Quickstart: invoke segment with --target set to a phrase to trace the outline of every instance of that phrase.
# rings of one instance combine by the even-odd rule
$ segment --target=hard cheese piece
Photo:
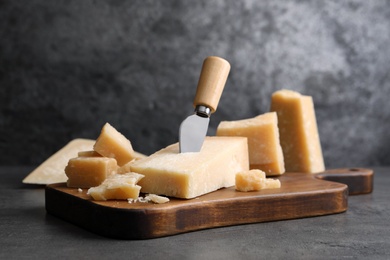
[[[30,184],[43,184],[43,185],[55,183],[66,182],[68,178],[65,174],[64,169],[68,163],[69,159],[73,158],[77,156],[78,152],[88,150],[92,150],[95,141],[87,139],[74,139],[46,160],[27,176],[23,179],[23,183]]]
[[[267,176],[279,175],[285,172],[283,153],[280,143],[277,116],[275,112],[270,112],[253,118],[235,121],[223,121],[218,126],[216,134],[218,136],[242,136],[248,138],[249,157],[250,167],[252,169],[259,169],[266,172]]]
[[[136,157],[130,141],[113,127],[110,124],[106,123],[103,127],[99,136],[94,146],[94,150],[103,156],[117,159],[118,166],[122,166],[132,160]]]
[[[249,169],[247,138],[241,137],[206,137],[200,153],[179,153],[179,148],[178,143],[169,146],[159,151],[145,159],[134,162],[130,167],[132,171],[145,175],[139,184],[142,188],[142,192],[190,199],[211,192],[224,187],[229,187],[235,185],[235,173]]]
[[[266,180],[266,189],[271,189],[280,188],[281,186],[281,184],[280,180],[276,179],[272,179],[268,178]]]
[[[264,172],[260,170],[251,170],[249,171],[245,171],[237,173],[235,178],[235,182],[236,190],[243,191],[247,191],[260,190],[264,188],[265,188],[265,182],[266,176]]]
[[[111,175],[104,180],[102,184],[96,187],[93,187],[88,190],[88,194],[95,200],[105,200],[116,199],[120,200],[133,199],[138,199],[141,187],[142,186],[136,185],[138,181],[145,176],[135,173],[126,173],[124,174],[115,174]]]
[[[280,188],[281,186],[280,181],[277,179],[272,179],[266,178],[266,176],[264,172],[260,170],[256,169],[252,169],[254,170],[244,171],[240,172],[236,174],[236,178],[235,182],[236,190],[245,192],[252,191],[256,191],[264,189],[269,189]]]
[[[290,90],[281,90],[276,92],[272,95],[271,110],[276,112],[278,117],[278,122],[280,134],[280,140],[283,151],[286,171],[291,172],[303,172],[314,173],[324,171],[325,168],[317,125],[313,101],[311,96],[305,96]]]
[[[100,185],[109,175],[115,173],[118,166],[116,160],[112,158],[100,157],[77,157],[69,160],[68,164],[65,169],[65,172],[68,178],[67,182],[67,186],[77,188],[88,188]]]

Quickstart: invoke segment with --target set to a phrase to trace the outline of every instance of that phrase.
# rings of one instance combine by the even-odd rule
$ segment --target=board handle
[[[213,114],[216,110],[226,82],[228,75],[230,71],[230,66],[229,62],[222,58],[214,56],[209,56],[204,60],[198,84],[194,101],[194,107],[200,106],[204,106],[208,107],[211,111]]]
[[[333,181],[345,184],[348,186],[349,195],[367,194],[373,192],[373,180],[374,174],[373,170],[369,169],[361,168],[342,168],[336,169],[327,170],[323,172],[316,174],[316,178],[323,180]]]

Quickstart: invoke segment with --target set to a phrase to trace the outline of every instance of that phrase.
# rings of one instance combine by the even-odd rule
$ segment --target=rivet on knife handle
[[[203,64],[194,101],[195,114],[188,117],[181,124],[179,132],[179,147],[181,153],[190,152],[199,152],[203,144],[208,128],[210,115],[216,111],[223,90],[230,70],[230,64],[225,60],[221,58],[212,56],[206,58]]]

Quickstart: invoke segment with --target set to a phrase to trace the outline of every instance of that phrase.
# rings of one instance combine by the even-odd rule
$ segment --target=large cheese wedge
[[[178,143],[169,146],[155,153],[148,158],[136,161],[130,167],[133,172],[139,173],[145,176],[138,184],[142,187],[141,192],[190,199],[211,192],[224,187],[234,186],[235,182],[235,173],[249,169],[249,164],[247,138],[241,137],[206,137],[200,152],[196,153],[179,153],[179,148]]]
[[[145,176],[139,174],[129,172],[131,173],[119,174],[113,174],[107,177],[103,182],[103,183],[96,187],[93,187],[88,190],[88,194],[95,200],[106,200],[115,199],[119,200],[134,199],[138,199],[141,187],[142,186],[136,185],[138,181]]]
[[[22,182],[26,184],[30,184],[45,185],[49,184],[56,183],[66,182],[68,178],[65,173],[64,170],[67,165],[69,160],[78,156],[78,152],[83,156],[90,156],[93,154],[88,154],[90,150],[92,150],[96,140],[78,138],[71,141],[47,159],[24,178]],[[147,156],[138,152],[134,152],[136,159],[144,158]]]
[[[279,175],[285,172],[283,153],[280,143],[277,116],[275,112],[270,112],[253,118],[234,121],[222,121],[218,126],[216,133],[217,136],[242,136],[248,138],[249,157],[250,167],[252,169],[259,169],[265,172],[268,176]]]
[[[115,173],[118,167],[116,160],[112,158],[100,157],[77,157],[69,160],[68,164],[65,169],[65,172],[68,178],[67,183],[67,187],[82,188],[87,188],[94,187],[99,185],[110,175]]]
[[[284,156],[285,166],[287,172],[301,172],[314,173],[323,171],[325,168],[317,125],[313,101],[312,96],[305,96],[290,90],[281,90],[273,93],[271,103],[271,111],[276,111],[278,118],[278,122],[280,134],[280,140]]]
[[[65,174],[64,169],[68,163],[69,159],[76,157],[80,151],[92,150],[95,141],[88,139],[74,139],[67,144],[47,159],[23,179],[23,183],[30,184],[36,184],[43,185],[55,183],[66,182],[68,178]]]
[[[131,144],[129,140],[108,123],[106,123],[103,127],[99,136],[94,146],[94,150],[103,156],[117,159],[118,166],[122,166],[129,162],[135,158],[136,158],[134,151]]]

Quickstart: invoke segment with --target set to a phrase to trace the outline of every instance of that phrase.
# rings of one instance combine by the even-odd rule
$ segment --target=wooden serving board
[[[190,200],[170,198],[170,202],[163,204],[156,204],[139,202],[130,204],[126,201],[93,201],[87,194],[87,189],[80,190],[73,188],[68,188],[65,183],[53,184],[46,186],[45,193],[45,200],[47,212],[100,235],[121,239],[147,239],[177,234],[192,231],[210,228],[243,224],[292,219],[339,213],[347,210],[349,189],[355,194],[372,193],[373,185],[373,171],[368,169],[335,169],[318,174],[286,173],[278,177],[281,182],[281,188],[250,192],[238,192],[232,187],[219,190]]]

